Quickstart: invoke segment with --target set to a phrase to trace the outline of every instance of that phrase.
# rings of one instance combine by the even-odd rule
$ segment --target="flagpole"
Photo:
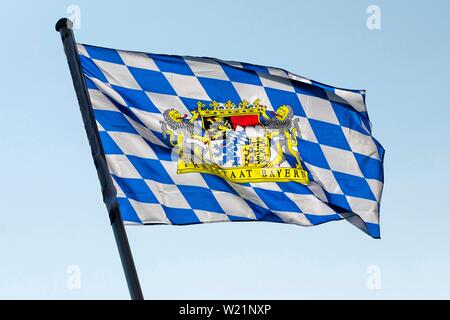
[[[111,223],[130,294],[132,300],[143,300],[143,296],[129,243],[124,225],[121,216],[119,207],[116,200],[116,191],[111,178],[107,165],[104,151],[99,136],[91,103],[88,94],[87,88],[83,79],[74,35],[72,29],[73,24],[69,19],[63,18],[56,23],[55,27],[56,31],[60,33],[71,74],[84,124],[88,138],[101,186],[104,201],[107,207]]]

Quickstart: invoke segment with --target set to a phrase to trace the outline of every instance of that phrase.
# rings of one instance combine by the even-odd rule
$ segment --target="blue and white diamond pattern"
[[[209,58],[185,57],[115,50],[79,44],[78,49],[81,64],[107,161],[117,192],[117,198],[124,221],[131,224],[172,224],[179,225],[210,222],[254,220],[278,222],[309,226],[329,221],[346,219],[373,237],[379,237],[379,207],[383,185],[383,164],[384,148],[371,136],[371,127],[366,108],[364,91],[340,89],[318,83],[281,69]],[[163,137],[160,124],[164,110],[175,107],[182,114],[190,115],[199,100],[208,105],[213,100],[220,102],[230,101],[237,103],[244,99],[252,101],[258,98],[271,111],[286,103],[292,107],[301,129],[298,148],[311,181],[308,186],[292,182],[274,182],[235,184],[210,174],[197,173],[177,174],[177,165],[169,141]]]

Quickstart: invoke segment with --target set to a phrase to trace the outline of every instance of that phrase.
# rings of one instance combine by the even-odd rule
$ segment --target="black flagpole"
[[[63,18],[57,22],[55,27],[56,31],[60,33],[71,74],[84,124],[88,138],[101,186],[104,201],[107,207],[112,227],[130,294],[132,300],[143,300],[143,296],[128,240],[116,199],[116,191],[109,173],[102,145],[100,139],[87,89],[83,79],[74,35],[72,29],[73,24],[69,19]]]

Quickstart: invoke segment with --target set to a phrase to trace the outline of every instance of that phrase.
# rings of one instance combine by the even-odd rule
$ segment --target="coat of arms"
[[[276,112],[268,112],[267,107],[261,104],[258,98],[252,104],[245,100],[236,105],[232,102],[220,103],[214,101],[208,106],[199,101],[197,109],[191,111],[192,117],[188,119],[175,109],[169,109],[164,112],[164,119],[161,123],[162,131],[165,139],[169,134],[169,140],[178,156],[177,174],[199,172],[214,174],[231,181],[240,183],[253,182],[264,182],[293,181],[304,184],[309,184],[307,172],[302,167],[297,138],[300,133],[298,119],[294,119],[293,109],[287,105],[279,106]],[[289,155],[295,160],[295,165],[290,165],[285,155]]]

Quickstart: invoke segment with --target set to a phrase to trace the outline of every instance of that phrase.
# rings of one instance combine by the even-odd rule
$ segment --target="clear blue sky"
[[[208,56],[282,67],[309,78],[341,87],[367,89],[367,102],[375,137],[386,147],[385,186],[381,210],[382,240],[374,240],[344,221],[309,228],[273,223],[228,223],[182,227],[166,226],[131,227],[127,229],[146,298],[365,298],[450,298],[450,210],[448,201],[450,180],[450,40],[450,1],[287,1],[193,1],[38,1],[10,1],[2,3],[0,12],[1,60],[0,193],[1,205],[0,242],[0,298],[60,298],[64,299],[95,298],[128,298],[127,289],[80,115],[59,35],[54,30],[55,21],[66,14],[67,5],[76,4],[81,8],[81,29],[76,31],[77,41],[103,46],[153,52]],[[368,30],[366,9],[371,3],[381,7],[381,30]],[[67,268],[71,265],[80,266],[81,289],[67,289]],[[366,285],[370,265],[378,266],[381,273],[381,290],[369,290]]]

